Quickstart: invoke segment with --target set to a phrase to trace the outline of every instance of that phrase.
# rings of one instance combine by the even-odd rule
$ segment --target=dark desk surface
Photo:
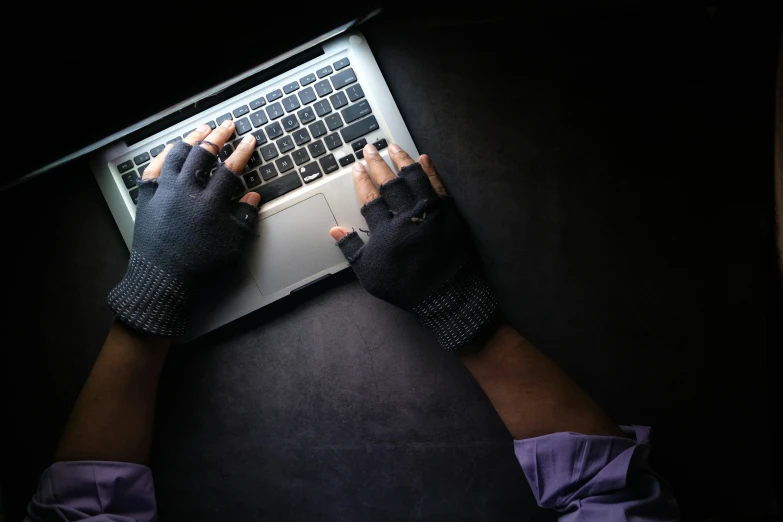
[[[752,20],[685,12],[677,16],[552,15],[515,21],[434,23],[421,17],[421,27],[393,12],[364,30],[419,150],[431,154],[475,235],[491,282],[511,323],[561,365],[621,423],[653,425],[655,467],[672,482],[686,515],[766,514],[772,510],[772,473],[765,343],[766,297],[771,245],[771,155],[776,35]],[[454,356],[440,351],[410,316],[365,294],[348,271],[174,351],[162,377],[153,463],[161,520],[551,520],[553,515],[537,510],[514,455],[511,438],[476,384]],[[3,315],[6,400],[2,472],[9,520],[16,520],[48,459],[112,320],[103,298],[124,271],[128,253],[84,161],[78,161],[3,196],[5,301],[14,309]]]

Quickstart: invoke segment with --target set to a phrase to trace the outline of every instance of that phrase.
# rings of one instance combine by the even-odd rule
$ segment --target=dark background
[[[775,77],[781,12],[717,8],[667,9],[530,9],[514,15],[482,9],[440,11],[399,6],[362,27],[419,150],[431,154],[469,223],[503,310],[515,327],[555,360],[620,423],[653,425],[653,466],[671,482],[686,517],[734,520],[770,517],[777,511],[774,467],[780,468],[779,433],[771,433],[771,394],[779,393],[780,295],[774,261],[772,183]],[[551,520],[553,515],[536,509],[507,432],[467,371],[407,315],[365,294],[347,271],[173,351],[162,378],[153,466],[161,520]],[[104,296],[123,274],[128,254],[84,159],[77,161],[2,195],[3,363],[2,479],[7,520],[20,519],[112,320]],[[140,19],[103,29],[84,22],[74,30],[64,21],[48,36],[47,71],[73,69],[73,75],[37,73],[36,48],[17,54],[12,85],[24,100],[33,100],[47,80],[62,93],[49,111],[55,132],[41,147],[68,133],[88,132],[92,120],[108,117],[100,105],[75,118],[81,86],[102,81],[109,99],[137,90],[125,103],[140,110],[149,99],[174,95],[155,74],[200,78],[195,66],[209,63],[210,73],[244,70],[258,62],[238,50],[256,43],[278,45],[284,29],[321,16],[320,11],[296,16],[263,11],[245,15],[257,28],[212,26],[215,13],[143,11]],[[10,118],[32,136],[40,125],[41,103],[14,103]],[[128,57],[126,76],[106,77],[115,67],[106,60],[120,48]],[[25,139],[6,173],[22,171],[33,139]],[[174,23],[177,13],[203,30],[197,38]]]

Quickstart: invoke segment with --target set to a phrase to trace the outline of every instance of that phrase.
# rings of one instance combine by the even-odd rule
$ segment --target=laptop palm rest
[[[271,295],[344,261],[344,257],[329,234],[330,228],[337,225],[335,219],[323,194],[316,194],[310,198],[260,221],[257,230],[258,237],[253,237],[246,261],[259,289],[263,295]]]

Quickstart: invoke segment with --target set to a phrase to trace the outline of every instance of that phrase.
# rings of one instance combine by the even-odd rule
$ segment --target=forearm
[[[555,364],[512,328],[506,324],[500,324],[487,338],[482,349],[474,353],[464,353],[460,358],[485,392],[513,437],[518,440],[559,432],[574,432],[592,435],[605,435],[622,436],[622,432],[588,395]]]
[[[171,342],[165,339],[140,336],[115,322],[72,412],[57,451],[55,461],[78,460],[104,460],[145,464],[148,459],[151,445],[157,389],[160,376],[167,352]]]

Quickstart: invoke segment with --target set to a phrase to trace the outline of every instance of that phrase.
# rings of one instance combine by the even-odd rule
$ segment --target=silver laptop
[[[416,158],[418,153],[364,36],[356,31],[321,37],[141,123],[136,128],[154,128],[157,121],[172,124],[131,144],[133,133],[94,152],[90,159],[91,168],[129,250],[132,242],[137,196],[136,182],[150,162],[167,144],[179,140],[202,123],[216,126],[229,117],[236,123],[235,141],[252,132],[257,137],[257,148],[242,176],[246,191],[257,191],[261,196],[257,234],[253,239],[241,264],[230,274],[223,274],[219,284],[208,290],[208,307],[196,312],[188,337],[196,337],[278,300],[321,279],[349,267],[328,231],[335,225],[367,230],[352,181],[352,162],[361,161],[363,145],[373,142],[390,165],[387,146],[395,142]],[[276,75],[209,109],[174,123],[178,110],[272,69]],[[291,58],[303,55],[309,60],[288,68]],[[223,159],[232,151],[231,140],[219,156]]]

